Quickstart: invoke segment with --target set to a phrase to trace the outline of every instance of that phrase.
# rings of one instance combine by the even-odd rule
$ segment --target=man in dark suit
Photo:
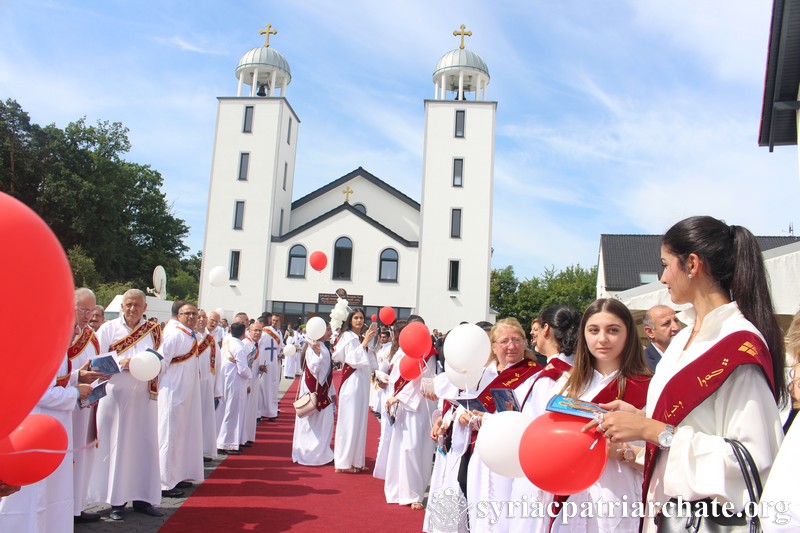
[[[681,327],[674,310],[664,305],[657,305],[648,310],[643,319],[644,330],[647,336],[650,340],[650,344],[644,350],[645,358],[649,368],[654,371],[667,347],[670,343],[673,337],[680,331]]]

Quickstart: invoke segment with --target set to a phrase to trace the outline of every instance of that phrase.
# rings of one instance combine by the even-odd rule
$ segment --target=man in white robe
[[[97,416],[98,446],[96,450],[89,486],[89,502],[105,502],[113,507],[109,516],[113,520],[123,520],[123,511],[128,501],[133,501],[134,510],[152,516],[163,516],[162,512],[153,506],[161,501],[160,477],[158,453],[158,409],[156,399],[157,389],[154,383],[137,381],[128,370],[131,357],[148,349],[157,350],[161,343],[161,330],[159,324],[142,320],[147,306],[144,293],[136,288],[123,293],[122,314],[118,318],[104,323],[97,332],[101,353],[116,351],[122,372],[112,375],[106,387],[107,395],[98,403]]]
[[[244,429],[241,441],[242,445],[249,448],[255,440],[256,436],[256,429],[258,414],[258,404],[260,396],[259,373],[261,362],[261,353],[259,349],[259,342],[262,335],[263,327],[260,322],[256,320],[249,327],[244,343],[248,351],[248,366],[251,371],[251,376],[248,384],[247,393],[247,401],[245,413],[245,420]]]
[[[216,446],[217,430],[214,401],[215,395],[215,379],[218,360],[217,356],[219,348],[216,340],[207,329],[208,320],[207,313],[200,308],[195,328],[198,338],[198,359],[200,378],[200,390],[202,425],[202,443],[204,462],[208,462],[217,458]]]
[[[13,533],[34,532],[48,532],[59,533],[73,530],[73,454],[68,451],[55,471],[43,480],[22,487],[18,492],[0,499],[0,531]],[[70,375],[68,358],[64,357],[56,378],[33,409],[31,414],[38,413],[46,414],[58,420],[64,427],[68,436],[68,450],[72,449],[72,413],[77,407],[78,400],[87,397],[92,389],[91,385],[83,384],[69,385]]]
[[[224,380],[222,402],[218,408],[223,410],[223,419],[217,440],[218,453],[230,455],[238,455],[241,435],[243,430],[247,396],[247,387],[252,374],[247,363],[248,351],[242,341],[245,334],[245,325],[237,321],[231,327],[231,335],[223,343],[223,353],[221,370]]]
[[[181,497],[183,492],[175,488],[179,484],[183,487],[191,486],[186,480],[203,480],[202,422],[200,396],[199,367],[197,335],[194,330],[197,317],[197,309],[194,305],[178,299],[172,306],[172,317],[164,329],[164,338],[161,350],[163,356],[161,372],[158,379],[158,421],[159,455],[162,497]]]
[[[281,370],[280,355],[283,347],[279,334],[270,327],[265,326],[260,342],[260,350],[263,355],[263,364],[264,368],[261,374],[260,391],[260,416],[271,422],[277,420],[278,412],[279,390],[281,378]],[[266,313],[259,318],[262,324],[268,324],[271,318],[271,313]]]

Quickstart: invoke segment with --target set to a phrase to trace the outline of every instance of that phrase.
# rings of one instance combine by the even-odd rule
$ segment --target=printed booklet
[[[547,411],[562,413],[581,417],[589,419],[594,419],[596,415],[607,412],[607,410],[600,408],[598,404],[582,400],[561,395],[556,395],[551,398],[546,407]]]

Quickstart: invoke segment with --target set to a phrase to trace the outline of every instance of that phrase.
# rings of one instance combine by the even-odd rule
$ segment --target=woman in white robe
[[[377,326],[374,322],[369,328],[365,327],[365,315],[363,309],[357,308],[350,312],[336,343],[333,359],[343,365],[343,380],[340,386],[338,408],[338,419],[335,431],[334,451],[335,471],[352,473],[366,471],[365,453],[370,380],[371,372],[377,365],[374,340],[377,334]]]
[[[334,406],[336,398],[336,393],[332,378],[332,361],[330,352],[324,342],[329,340],[331,335],[331,329],[328,323],[325,335],[316,341],[308,340],[305,345],[304,354],[305,365],[303,377],[301,379],[299,393],[301,395],[311,392],[306,384],[306,374],[312,375],[317,384],[318,403],[324,401],[319,395],[324,384],[328,383],[327,396],[330,403],[323,408],[315,410],[304,418],[295,417],[295,425],[293,438],[292,457],[293,462],[305,465],[316,466],[328,464],[333,460],[334,456],[331,446],[334,424]]]
[[[602,424],[608,439],[613,443],[645,440],[657,455],[645,462],[645,470],[653,468],[647,491],[647,501],[656,511],[668,500],[680,496],[685,501],[713,498],[723,503],[731,501],[736,512],[743,509],[748,499],[744,481],[732,448],[724,439],[736,439],[746,446],[758,467],[762,480],[766,480],[782,439],[782,428],[777,405],[785,402],[783,335],[776,320],[760,249],[754,236],[745,228],[704,216],[685,219],[668,230],[662,239],[661,258],[664,270],[660,281],[667,285],[673,304],[693,304],[677,318],[688,326],[674,337],[657,368],[648,392],[646,413],[620,402],[612,402]],[[700,402],[693,410],[676,408],[680,421],[671,410],[670,424],[664,422],[666,410],[656,410],[657,404],[674,395],[674,391],[680,392],[686,401]],[[717,369],[707,372],[706,386],[697,389],[697,374],[679,373],[691,364]],[[656,531],[655,514],[645,518],[644,531]],[[724,347],[731,340],[748,339],[737,349]],[[645,460],[644,453],[640,453],[638,460]]]

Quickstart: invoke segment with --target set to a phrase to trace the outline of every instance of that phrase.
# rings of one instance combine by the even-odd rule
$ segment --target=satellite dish
[[[146,289],[148,292],[153,294],[158,298],[162,300],[166,300],[166,287],[167,277],[163,266],[159,265],[153,270],[153,281],[154,287]]]

